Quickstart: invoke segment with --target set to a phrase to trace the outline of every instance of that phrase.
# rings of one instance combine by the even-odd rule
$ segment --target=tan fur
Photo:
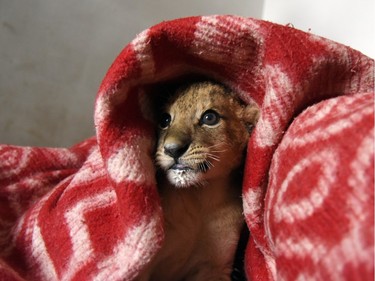
[[[259,111],[255,105],[243,105],[234,94],[220,85],[209,82],[203,82],[194,84],[177,92],[167,105],[165,111],[171,115],[171,122],[167,127],[160,129],[156,158],[157,163],[164,174],[159,183],[159,187],[165,221],[165,240],[161,249],[145,271],[137,280],[148,281],[189,281],[230,280],[234,256],[241,229],[244,223],[242,212],[241,187],[241,180],[237,171],[243,160],[242,156],[250,133],[249,127],[255,124],[258,118]],[[213,110],[220,115],[218,123],[213,125],[202,124],[201,120],[202,116],[208,110]],[[166,152],[166,147],[178,144],[185,147],[183,153],[174,158]],[[181,170],[169,168],[177,162],[185,168]]]

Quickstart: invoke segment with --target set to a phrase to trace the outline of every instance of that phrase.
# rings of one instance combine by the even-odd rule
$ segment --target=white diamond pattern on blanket
[[[91,211],[110,206],[116,202],[115,191],[108,191],[103,193],[97,194],[92,197],[83,199],[74,206],[69,209],[65,214],[66,221],[69,229],[73,253],[68,263],[67,269],[63,276],[62,280],[65,281],[71,280],[88,259],[93,258],[94,251],[92,247],[89,232],[88,225],[85,224],[85,214]]]
[[[345,103],[340,103],[336,111],[339,110],[340,112],[335,119],[327,121],[326,122],[324,130],[320,128],[312,128],[308,134],[301,136],[296,132],[294,135],[290,134],[288,141],[293,141],[293,147],[301,146],[305,146],[314,143],[318,141],[323,141],[327,139],[335,136],[339,134],[345,130],[351,130],[357,126],[364,118],[368,118],[372,114],[373,110],[371,107],[367,107],[360,111],[356,111],[352,114],[348,115],[348,113],[353,109],[350,104],[346,107]],[[300,126],[308,129],[308,124],[313,125],[313,121],[310,121],[306,124],[302,123]],[[287,141],[284,142],[287,143]]]
[[[357,227],[361,223],[356,223],[341,241],[338,241],[334,247],[329,248],[323,245],[320,239],[313,240],[308,238],[299,237],[287,238],[279,238],[275,241],[278,246],[278,251],[277,255],[286,257],[290,259],[311,259],[315,264],[320,264],[324,267],[325,271],[330,272],[330,280],[345,280],[346,278],[344,270],[346,265],[357,265],[361,263],[367,264],[366,263],[372,256],[373,252],[371,247],[362,245],[363,240],[360,234],[362,231]],[[314,280],[323,280],[324,277],[318,271],[314,276]],[[301,269],[300,275],[310,274],[302,269]],[[335,267],[335,271],[329,270]]]
[[[142,76],[145,78],[150,77],[155,74],[155,66],[151,47],[149,43],[150,40],[148,35],[149,31],[150,30],[146,30],[137,35],[137,37],[132,41],[132,45],[134,50],[141,65],[142,72]]]
[[[272,146],[278,142],[281,137],[286,125],[286,122],[292,113],[293,107],[300,94],[298,88],[293,88],[293,85],[286,73],[281,70],[279,66],[270,66],[265,69],[267,79],[266,84],[266,90],[265,99],[262,108],[262,114],[258,122],[254,135],[256,142],[259,147],[267,147]]]
[[[374,129],[369,131],[368,135],[364,137],[358,148],[355,159],[350,164],[352,171],[352,173],[348,179],[348,184],[352,189],[353,197],[349,197],[349,205],[353,207],[353,213],[354,218],[350,219],[353,221],[357,221],[358,218],[360,218],[366,214],[366,211],[363,206],[363,203],[370,200],[369,193],[365,190],[357,188],[366,186],[366,183],[370,181],[370,174],[365,171],[369,171],[374,160],[374,155],[368,152],[374,148],[373,138],[374,134]]]
[[[66,192],[70,190],[75,188],[80,185],[86,185],[94,182],[99,178],[106,175],[104,170],[103,167],[104,167],[100,152],[98,148],[97,148],[92,151],[93,152],[89,155],[88,160],[73,178],[70,184],[65,191]]]
[[[311,216],[317,208],[320,208],[323,204],[325,199],[328,195],[335,179],[333,175],[337,172],[339,164],[339,158],[336,152],[328,149],[318,152],[314,152],[296,164],[290,171],[282,182],[276,197],[274,212],[275,221],[278,222],[283,221],[290,224],[294,223],[297,220],[303,220]],[[300,198],[298,201],[286,203],[285,198],[289,197],[288,194],[288,188],[293,180],[301,178],[301,174],[307,173],[310,166],[321,166],[321,173],[314,188],[307,193],[305,198]]]
[[[295,270],[299,272],[295,279],[311,276],[315,280],[345,280],[348,266],[352,268],[364,268],[368,272],[373,271],[366,261],[373,259],[373,245],[363,237],[374,236],[373,228],[364,228],[365,223],[373,220],[373,212],[367,207],[373,205],[373,196],[372,189],[368,184],[371,180],[371,169],[374,159],[374,128],[364,121],[373,119],[373,104],[371,95],[347,96],[329,100],[313,106],[300,115],[298,121],[292,124],[277,150],[271,168],[272,173],[267,201],[265,226],[268,240],[278,259],[297,260],[311,260],[312,264],[319,265],[320,270],[311,275],[307,268],[299,268]],[[344,214],[348,225],[339,231],[335,241],[330,238],[325,240],[320,234],[316,233],[321,226],[309,226],[310,231],[304,229],[313,216],[327,219],[320,222],[322,224],[327,223],[332,230],[325,236],[329,237],[338,231],[332,224],[331,220],[335,220]],[[297,155],[300,160],[289,167],[287,173],[283,174],[285,155],[289,152],[288,156]],[[338,145],[333,141],[330,146],[316,146],[320,142],[324,143],[332,139],[339,144],[341,139],[348,140],[348,144]],[[357,144],[352,156],[346,153],[353,142]],[[283,278],[286,271],[279,265],[277,278]],[[344,157],[351,157],[349,164],[343,169],[342,165]],[[338,176],[348,181],[337,185]],[[340,206],[332,205],[332,198],[337,198],[337,202]],[[353,133],[368,129],[367,133],[362,133],[357,136]],[[275,233],[275,225],[279,227]],[[302,230],[305,235],[299,235]]]
[[[208,17],[202,17],[198,24],[196,26],[196,30],[194,34],[195,39],[191,47],[191,52],[203,55],[205,60],[209,60],[218,63],[225,61],[237,66],[245,64],[250,60],[254,58],[253,42],[251,39],[252,32],[258,28],[258,24],[252,21],[234,17],[230,18],[219,16],[210,16]],[[241,46],[234,43],[237,39],[242,44]],[[262,41],[261,36],[256,40]]]
[[[307,256],[312,258],[314,262],[318,262],[324,255],[328,254],[328,250],[325,246],[320,244],[319,241],[312,241],[308,238],[302,238],[298,240],[294,238],[288,238],[282,239],[276,241],[278,248],[279,253],[276,254],[282,255],[288,258],[294,258],[296,255],[300,258],[308,257]]]
[[[26,239],[31,239],[31,255],[34,257],[36,264],[40,271],[40,278],[43,280],[49,280],[53,281],[58,280],[58,278],[55,266],[50,256],[46,247],[44,239],[39,225],[43,222],[40,217],[40,211],[45,203],[49,198],[48,195],[42,199],[34,209],[31,214],[27,222],[26,235]]]
[[[41,231],[38,225],[35,225],[33,230],[32,241],[32,247],[33,249],[32,254],[36,260],[39,264],[43,278],[44,279],[53,281],[58,279],[55,267],[52,260],[48,254],[48,251],[44,242],[43,238],[41,234]]]
[[[244,204],[243,202],[244,213],[246,217],[248,220],[248,224],[255,224],[259,223],[259,211],[260,213],[262,207],[261,202],[263,195],[263,189],[259,187],[257,188],[252,188],[247,191],[243,194],[243,198]]]
[[[112,179],[117,183],[128,181],[134,182],[140,184],[150,185],[155,183],[154,172],[153,174],[154,168],[151,158],[152,140],[144,137],[135,137],[131,140],[123,145],[124,146],[113,154],[108,160],[108,171]]]
[[[348,257],[348,263],[351,256],[353,261],[360,263],[366,263],[366,261],[371,260],[374,254],[372,245],[363,243],[363,231],[361,228],[364,222],[374,219],[372,210],[367,209],[363,206],[372,205],[373,207],[374,201],[373,195],[368,190],[374,186],[366,186],[366,182],[370,182],[370,174],[365,172],[373,170],[374,154],[368,152],[374,149],[374,128],[372,128],[359,145],[356,154],[356,156],[350,164],[352,172],[348,180],[348,184],[351,189],[351,191],[347,199],[347,205],[352,207],[352,212],[349,212],[350,226],[351,230],[348,235],[345,250]],[[373,238],[374,236],[374,228],[367,230]],[[353,248],[357,249],[356,254],[353,254]]]
[[[0,147],[0,163],[1,167],[0,174],[0,180],[6,179],[12,176],[20,174],[23,169],[27,168],[30,157],[29,157],[32,152],[32,148],[16,148],[10,149],[7,147]]]
[[[23,213],[24,209],[24,207],[21,198],[23,194],[21,194],[25,191],[24,187],[27,186],[30,190],[35,189],[33,190],[38,190],[42,194],[46,193],[49,190],[46,190],[43,184],[44,183],[39,180],[41,179],[35,179],[31,177],[32,178],[28,178],[24,179],[24,181],[13,184],[6,187],[7,192],[8,192],[12,195],[9,198],[10,203],[9,205],[14,213],[19,215]]]
[[[101,136],[106,134],[105,133],[107,123],[110,118],[110,114],[117,102],[118,103],[125,102],[128,96],[128,87],[122,87],[121,90],[117,89],[118,93],[115,98],[110,95],[112,93],[103,93],[99,95],[95,104],[95,116],[94,120],[97,133],[98,141],[100,144],[101,140]]]
[[[134,280],[141,267],[148,263],[152,255],[154,254],[158,247],[158,233],[157,229],[160,222],[157,216],[154,216],[150,218],[142,218],[140,222],[129,230],[121,241],[113,248],[113,254],[98,264],[99,271],[92,280],[98,281],[107,280]]]

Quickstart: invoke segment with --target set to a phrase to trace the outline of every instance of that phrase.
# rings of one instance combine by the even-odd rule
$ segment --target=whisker
[[[221,143],[217,145],[214,145],[206,147],[206,149],[209,149],[210,151],[217,152],[223,152],[228,150],[228,145],[224,143]]]
[[[221,146],[222,144],[223,143],[218,143],[213,145],[206,147],[210,149],[210,148],[214,148],[218,146]]]
[[[228,148],[226,147],[219,147],[222,149],[216,148],[207,148],[209,151],[214,152],[224,152],[228,150]]]
[[[213,168],[214,166],[215,165],[211,162],[207,160],[205,161],[206,165],[210,168]]]
[[[203,162],[200,162],[198,165],[200,170],[203,172],[207,171],[206,170]]]
[[[220,157],[210,153],[208,153],[206,154],[207,158],[213,159],[215,161],[219,161],[220,159]]]

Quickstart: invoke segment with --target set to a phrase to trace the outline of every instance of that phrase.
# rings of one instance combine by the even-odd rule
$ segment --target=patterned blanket
[[[96,99],[95,116],[96,136],[70,148],[51,148],[0,146],[0,280],[133,280],[158,250],[163,240],[163,219],[156,183],[153,157],[155,134],[150,97],[165,83],[193,75],[208,77],[221,82],[235,90],[244,101],[255,101],[261,109],[261,117],[249,141],[243,183],[243,206],[250,237],[246,248],[245,267],[248,280],[374,280],[374,61],[351,48],[293,28],[259,20],[229,16],[209,16],[185,18],[161,23],[139,34],[117,57],[103,80]]]

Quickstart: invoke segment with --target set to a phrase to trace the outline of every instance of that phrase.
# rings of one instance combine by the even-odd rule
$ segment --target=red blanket
[[[254,100],[261,107],[261,116],[249,142],[243,183],[243,205],[250,236],[246,251],[245,264],[248,280],[373,280],[374,268],[374,119],[374,61],[350,48],[311,34],[263,21],[230,16],[211,16],[186,18],[159,24],[138,35],[119,55],[104,78],[97,97],[95,111],[96,136],[68,149],[0,146],[0,280],[133,280],[158,250],[163,240],[162,212],[156,186],[153,152],[155,127],[150,117],[149,97],[163,83],[185,75],[202,75],[219,81],[236,90],[244,101]]]

